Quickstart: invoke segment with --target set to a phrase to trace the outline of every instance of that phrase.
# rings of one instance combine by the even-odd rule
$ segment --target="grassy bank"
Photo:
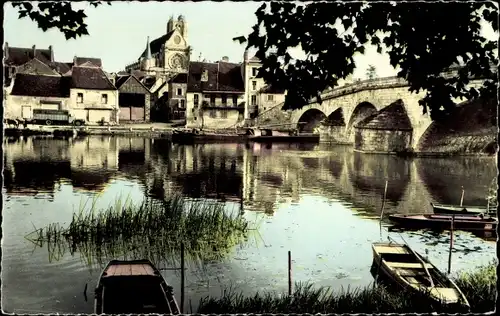
[[[238,214],[227,212],[224,203],[188,200],[179,196],[173,196],[164,201],[147,200],[138,206],[129,201],[123,202],[119,200],[112,206],[104,210],[96,210],[94,204],[88,211],[83,207],[74,215],[68,227],[63,227],[56,223],[33,231],[25,237],[40,247],[47,245],[51,258],[56,259],[66,251],[73,253],[80,252],[87,263],[104,263],[111,258],[121,258],[131,259],[148,258],[154,262],[178,263],[181,242],[185,244],[186,257],[192,261],[201,261],[212,260],[222,257],[247,236],[249,224]]]
[[[286,294],[266,293],[258,293],[250,297],[246,297],[231,290],[225,291],[220,298],[205,298],[200,301],[198,312],[203,314],[216,313],[335,313],[398,313],[459,312],[463,311],[441,305],[431,304],[425,295],[412,294],[393,290],[380,286],[334,292],[325,287],[315,288],[310,284],[299,284],[295,284],[295,289],[291,297]],[[471,312],[482,313],[495,310],[496,294],[496,264],[480,268],[475,273],[462,273],[457,276],[456,281],[468,299],[471,306]]]

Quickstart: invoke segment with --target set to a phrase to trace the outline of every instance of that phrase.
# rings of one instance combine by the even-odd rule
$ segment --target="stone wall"
[[[355,127],[355,137],[354,148],[359,151],[377,153],[395,153],[408,151],[411,147],[412,139],[412,130],[395,130],[373,129]]]
[[[346,135],[346,127],[344,126],[325,125],[321,125],[316,129],[320,136],[320,142],[332,143],[339,144],[352,144]]]

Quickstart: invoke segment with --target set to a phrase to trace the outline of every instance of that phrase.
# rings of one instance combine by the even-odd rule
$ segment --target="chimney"
[[[52,62],[54,62],[54,54],[52,45],[49,46],[50,60]]]
[[[9,51],[8,42],[5,42],[5,48],[4,53],[6,61],[9,57]]]
[[[77,56],[75,55],[73,59],[73,64],[74,66],[78,66],[77,63]]]
[[[229,60],[228,56],[223,56],[221,60],[223,62],[229,62]]]
[[[36,54],[35,56],[36,50],[36,45],[33,45],[32,48],[32,58],[35,58]]]
[[[248,58],[249,60],[248,55],[248,50],[245,50],[244,53],[244,62],[248,62]]]

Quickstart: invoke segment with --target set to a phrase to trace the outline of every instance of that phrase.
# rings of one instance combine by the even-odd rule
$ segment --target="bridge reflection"
[[[304,194],[320,195],[351,203],[370,212],[379,213],[386,179],[388,183],[386,212],[398,211],[405,213],[425,212],[430,210],[429,202],[434,200],[443,203],[459,203],[462,184],[466,191],[464,204],[484,204],[488,186],[496,175],[495,159],[467,157],[443,159],[417,159],[409,160],[392,156],[354,153],[350,147],[306,144],[274,144],[270,145],[218,144],[187,146],[175,145],[165,140],[155,140],[143,138],[126,138],[105,136],[68,140],[56,140],[44,138],[8,139],[4,142],[5,150],[4,163],[5,191],[10,195],[45,193],[53,194],[58,183],[70,183],[74,189],[97,193],[105,190],[110,181],[118,178],[139,181],[147,195],[161,199],[175,191],[194,198],[214,198],[237,202],[243,201],[246,209],[266,212],[272,214],[280,203],[295,203]]]

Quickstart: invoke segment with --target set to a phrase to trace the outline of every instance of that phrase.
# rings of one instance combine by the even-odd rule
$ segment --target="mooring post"
[[[184,251],[185,251],[183,242],[181,242],[181,312],[183,315],[184,311],[185,289],[185,260]]]
[[[463,206],[464,192],[464,188],[462,185],[462,193],[460,203],[461,208]]]
[[[292,274],[291,255],[291,251],[288,251],[288,293],[290,297],[292,294]]]
[[[450,244],[449,249],[448,268],[448,274],[450,274],[451,270],[451,261],[453,245],[454,229],[454,220],[455,216],[453,214],[451,219],[450,236]]]

